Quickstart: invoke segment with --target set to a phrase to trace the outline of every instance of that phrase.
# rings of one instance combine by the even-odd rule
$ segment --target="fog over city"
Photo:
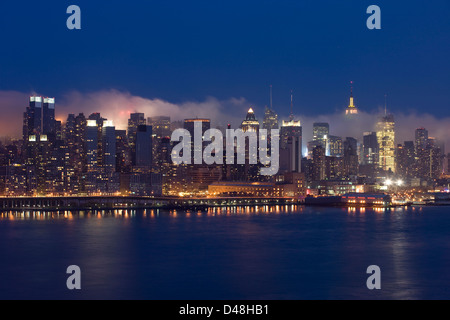
[[[250,107],[254,109],[261,124],[264,117],[264,106],[255,105],[243,97],[233,97],[223,101],[213,97],[207,97],[202,101],[189,101],[179,104],[156,98],[152,99],[133,95],[128,92],[113,89],[87,93],[72,91],[60,97],[56,97],[56,112],[58,120],[65,122],[69,113],[83,113],[87,116],[94,112],[100,112],[103,117],[113,121],[117,129],[126,129],[130,113],[141,112],[147,117],[158,116],[170,116],[173,121],[180,121],[189,118],[208,118],[212,120],[213,126],[224,128],[229,124],[234,128],[238,128]],[[376,122],[380,116],[384,114],[384,106],[379,106],[378,110],[365,110],[356,103],[360,111],[357,122],[347,118],[344,113],[346,106],[343,102],[342,110],[338,110],[334,113],[317,116],[304,116],[301,109],[314,108],[314,106],[304,106],[301,101],[296,101],[294,111],[296,118],[302,120],[304,145],[312,139],[312,128],[314,122],[328,122],[330,126],[330,135],[345,137],[354,137],[361,141],[364,132],[376,131]],[[391,106],[387,112],[394,112],[396,124],[396,144],[414,140],[414,132],[416,128],[423,127],[427,128],[431,136],[446,142],[446,151],[450,150],[450,142],[447,138],[450,134],[450,117],[438,117],[434,115],[412,111],[407,114],[395,111],[395,106]],[[36,92],[0,91],[0,109],[2,115],[0,119],[0,137],[21,137],[23,114],[28,104],[29,96],[35,94],[48,96],[44,93]],[[281,106],[274,105],[274,109],[279,115],[279,120],[288,119],[289,105]]]

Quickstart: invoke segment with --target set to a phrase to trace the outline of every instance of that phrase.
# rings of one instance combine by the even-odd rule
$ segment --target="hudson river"
[[[399,208],[386,210],[326,208],[280,206],[252,208],[237,207],[211,209],[207,212],[174,212],[154,210],[44,213],[40,212],[0,213],[0,299],[175,299],[179,300],[216,299],[222,300],[239,299],[450,299],[450,207]],[[377,264],[381,269],[382,290],[372,292],[366,288],[367,268]],[[76,265],[81,268],[81,291],[69,291],[66,286],[67,266]]]

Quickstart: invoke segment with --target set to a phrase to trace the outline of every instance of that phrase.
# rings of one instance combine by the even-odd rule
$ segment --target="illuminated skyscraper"
[[[358,143],[356,139],[349,137],[347,137],[344,143],[344,176],[347,177],[352,176],[356,176],[358,173],[359,169],[358,164],[359,166],[358,160],[357,147]]]
[[[98,126],[96,120],[87,120],[86,135],[86,146],[87,164],[87,168],[88,172],[92,172],[97,170],[98,164]]]
[[[354,104],[353,89],[353,83],[352,81],[351,93],[350,97],[350,101],[349,105],[346,110],[346,115],[358,115],[359,113],[358,109],[357,108]]]
[[[253,109],[251,108],[250,108],[245,119],[242,123],[241,125],[241,129],[245,132],[259,132],[260,126],[260,124],[256,117],[256,116]]]
[[[278,115],[271,109],[268,107],[266,107],[265,112],[265,116],[263,122],[263,129],[269,130],[274,129],[279,129],[278,119]]]
[[[342,157],[344,153],[344,148],[342,138],[337,136],[328,136],[327,143],[327,155],[333,157]]]
[[[282,163],[286,163],[289,168],[283,168],[290,170],[288,171],[301,173],[302,151],[302,129],[301,122],[293,120],[291,121],[283,121],[280,133],[280,139],[281,157],[286,156],[286,159],[281,159]],[[290,161],[283,161],[288,159]]]
[[[415,141],[416,151],[420,149],[424,149],[427,147],[429,136],[428,130],[427,130],[424,128],[418,128],[415,132]]]
[[[42,132],[42,105],[43,101],[42,97],[38,96],[31,96],[30,98],[29,105],[26,110],[24,114],[23,129],[23,138],[25,142],[29,141],[29,137],[34,135],[35,136],[39,136]]]
[[[103,165],[107,172],[114,172],[116,168],[116,131],[112,121],[105,121],[103,124],[102,131]]]
[[[160,139],[163,138],[172,136],[171,135],[171,118],[169,117],[163,116],[159,116],[157,117],[152,117],[148,118],[147,123],[150,126],[152,126],[152,131],[155,136]]]
[[[326,174],[326,159],[325,150],[326,149],[321,146],[317,146],[317,147],[313,149],[313,153],[312,166],[313,164],[312,177],[313,181],[320,181],[325,180]]]
[[[53,98],[44,98],[43,109],[43,134],[47,135],[48,137],[52,139],[56,139],[56,130],[55,109],[55,99]]]
[[[139,125],[146,125],[146,121],[145,116],[143,113],[135,113],[130,115],[130,119],[128,121],[128,141],[131,153],[132,164],[136,166],[136,137]]]
[[[313,141],[316,142],[326,150],[327,146],[327,142],[329,134],[330,129],[329,128],[329,124],[327,123],[314,123],[313,126]]]
[[[132,165],[130,148],[129,148],[127,135],[126,130],[116,130],[116,168],[117,172],[123,173],[127,173],[131,172],[131,167]]]
[[[390,171],[395,172],[396,168],[395,161],[395,123],[394,116],[392,114],[384,116],[380,119],[377,125],[377,137],[379,148],[379,165],[382,170],[386,172]]]

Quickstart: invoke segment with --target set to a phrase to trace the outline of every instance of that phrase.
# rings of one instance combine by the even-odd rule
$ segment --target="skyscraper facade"
[[[294,172],[300,173],[302,170],[302,150],[303,146],[302,141],[302,129],[301,122],[293,120],[291,121],[283,121],[282,126],[280,132],[280,146],[281,150],[285,150],[287,156],[289,160],[287,166],[290,166],[289,171]]]
[[[265,114],[263,122],[263,129],[269,130],[274,129],[279,129],[278,116],[275,112],[275,111],[266,106],[265,110]]]
[[[136,139],[138,128],[138,127],[142,125],[146,125],[146,121],[145,116],[143,113],[134,113],[130,115],[130,119],[128,121],[128,142],[130,149],[131,155],[132,165],[136,165]]]
[[[325,151],[327,147],[327,142],[330,130],[329,124],[327,123],[314,123],[313,126],[313,141],[318,143],[322,146]]]
[[[381,169],[385,172],[391,172],[395,173],[396,168],[395,161],[395,120],[393,114],[387,115],[381,118],[377,124],[377,137],[379,148],[379,165]]]
[[[250,108],[245,119],[242,123],[241,125],[241,129],[245,132],[259,132],[260,126],[260,124],[256,117],[256,116],[253,109],[251,108]]]
[[[116,132],[115,127],[112,121],[104,121],[102,129],[102,137],[103,143],[102,141],[103,155],[103,165],[106,171],[111,172],[116,172]]]
[[[344,149],[342,138],[337,136],[328,136],[327,143],[327,155],[333,157],[342,157],[344,152],[343,153]]]

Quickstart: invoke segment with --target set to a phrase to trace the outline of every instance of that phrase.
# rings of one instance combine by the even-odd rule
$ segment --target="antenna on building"
[[[270,85],[270,109],[273,110],[273,87],[274,86]]]
[[[387,94],[385,94],[385,116],[387,116]]]
[[[293,90],[291,90],[291,106],[290,119],[291,123],[294,119],[294,114],[293,107],[294,109],[293,100]]]

